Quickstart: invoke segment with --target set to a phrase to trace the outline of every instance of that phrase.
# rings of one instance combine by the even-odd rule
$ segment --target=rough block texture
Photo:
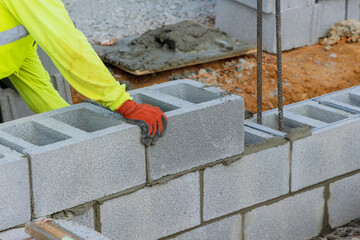
[[[236,216],[229,217],[207,225],[203,226],[182,234],[176,237],[172,238],[178,240],[222,240],[220,239],[229,240],[231,239],[236,240],[240,240],[242,232],[242,223],[241,215],[234,215]]]
[[[287,50],[301,46],[313,44],[317,42],[318,17],[317,11],[318,5],[299,8],[286,9],[282,11],[282,46],[283,50]],[[252,43],[256,43],[256,24],[257,20],[256,8],[250,7],[233,0],[219,0],[216,6],[216,27],[234,37],[242,41]],[[263,50],[273,53],[276,53],[276,30],[275,17],[274,13],[263,13]]]
[[[309,6],[313,6],[315,4],[315,0],[282,0],[281,3],[281,9],[284,10],[288,9],[301,8]],[[266,13],[275,13],[275,0],[263,0],[262,6],[263,8],[263,12]],[[253,8],[256,9],[257,7],[257,1],[251,0],[234,0],[236,1],[243,4]]]
[[[204,220],[209,220],[256,204],[285,194],[289,192],[289,143],[285,145],[265,150],[245,156],[239,160],[228,166],[220,165],[205,170],[204,175]]]
[[[360,9],[360,0],[348,0],[347,3],[347,19],[350,19],[359,20],[360,14],[359,7]]]
[[[101,213],[102,233],[107,236],[114,239],[158,239],[195,226],[200,224],[200,200],[199,173],[190,173],[180,178],[175,179],[162,185],[157,185],[150,188],[142,189],[134,193],[110,200],[101,205]]]
[[[318,37],[324,37],[327,35],[328,31],[335,22],[341,21],[346,19],[346,0],[320,0],[318,1],[319,9],[319,28]]]
[[[330,185],[330,197],[328,201],[329,217],[331,227],[335,227],[343,225],[354,219],[360,218],[360,173],[352,176],[335,182]]]
[[[301,240],[310,238],[318,235],[322,228],[324,204],[323,194],[324,188],[319,188],[296,195],[267,206],[262,206],[251,211],[245,215],[245,240],[259,239],[266,240],[274,239],[281,240]]]
[[[23,157],[19,154],[5,147],[0,145],[0,170],[1,168],[0,177],[0,231],[9,228],[22,224],[31,219],[30,200],[29,173],[27,159]]]
[[[144,146],[140,144],[140,132],[137,126],[126,124],[118,119],[120,115],[90,104],[79,104],[73,106],[7,123],[1,124],[0,129],[0,141],[29,156],[31,161],[33,192],[36,217],[47,215],[85,203],[145,183],[146,178],[145,169],[145,151]],[[78,110],[82,114],[75,114]]]
[[[228,93],[216,88],[206,86],[198,82],[187,80],[179,80],[159,85],[130,92],[135,101],[148,103],[160,107],[165,113],[169,119],[169,124],[165,136],[154,146],[148,148],[148,155],[150,170],[150,175],[153,180],[168,175],[191,169],[192,168],[242,153],[244,149],[244,103],[242,98],[233,94]],[[221,118],[218,116],[227,116]]]
[[[355,170],[360,169],[360,136],[357,130],[360,129],[360,118],[355,118],[338,124],[334,124],[316,131],[314,131],[312,136],[298,140],[293,142],[292,161],[292,192],[300,189],[320,182]]]
[[[24,228],[16,228],[18,229],[13,229],[3,232],[0,233],[0,239],[3,240],[23,240],[29,238],[30,236],[26,234]]]
[[[316,100],[322,103],[330,105],[334,107],[345,109],[347,109],[350,111],[360,113],[360,86],[355,87],[339,91],[332,93],[316,98]]]

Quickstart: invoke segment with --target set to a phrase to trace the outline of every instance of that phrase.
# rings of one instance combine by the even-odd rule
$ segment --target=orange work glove
[[[123,115],[125,119],[126,119],[128,123],[137,125],[141,127],[141,143],[146,146],[155,145],[158,139],[163,136],[166,130],[168,119],[162,111],[157,107],[152,106],[147,104],[139,104],[131,100],[128,100],[122,104],[116,111]]]

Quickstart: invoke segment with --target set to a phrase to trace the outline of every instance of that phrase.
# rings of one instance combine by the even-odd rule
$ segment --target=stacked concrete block
[[[140,134],[139,127],[123,123],[120,115],[90,104],[79,104],[73,106],[1,124],[0,129],[0,142],[15,149],[19,152],[28,156],[31,162],[32,182],[34,201],[34,212],[36,217],[47,215],[113,194],[145,183],[145,148],[139,143]]]
[[[352,220],[360,217],[360,173],[335,182],[330,184],[330,197],[328,201],[329,217],[329,222],[332,228],[344,225]]]
[[[353,0],[349,1],[343,0],[288,0],[281,1],[282,13],[282,46],[283,50],[287,50],[316,43],[320,37],[324,37],[332,25],[337,22],[348,18],[359,19],[359,0]],[[234,37],[245,42],[255,43],[257,38],[256,32],[257,14],[257,2],[252,0],[217,0],[216,11],[216,26]],[[265,0],[263,3],[263,49],[271,53],[276,53],[276,39],[275,4],[275,0]]]
[[[280,136],[284,136],[288,133],[293,129],[304,126],[309,126],[313,130],[321,129],[330,125],[336,124],[355,118],[359,116],[358,114],[354,114],[343,110],[324,105],[312,100],[309,100],[285,106],[284,109],[284,131],[279,131],[278,116],[278,109],[271,110],[263,113],[263,125],[256,124],[256,116],[253,118],[246,121],[245,125],[267,132]]]
[[[0,145],[0,170],[1,168],[0,177],[0,231],[9,228],[22,224],[31,219],[30,198],[29,173],[28,164],[27,159],[18,153]]]
[[[216,222],[200,227],[170,239],[179,240],[192,240],[197,239],[195,240],[218,239],[225,239],[240,240],[242,235],[242,222],[241,215],[239,214],[234,216],[222,219]]]
[[[316,98],[316,101],[318,101],[324,104],[335,107],[335,108],[339,108],[355,113],[360,113],[360,86],[359,86],[351,88],[329,94]]]
[[[244,147],[244,103],[242,97],[223,91],[217,88],[209,87],[197,82],[189,80],[179,80],[129,92],[136,102],[151,104],[160,107],[165,113],[169,119],[169,124],[165,135],[155,146],[148,148],[148,157],[150,173],[150,177],[154,180],[170,174],[178,173],[202,165],[243,153]]]
[[[297,140],[293,142],[292,161],[292,191],[296,191],[300,189],[326,180],[340,175],[360,169],[360,138],[357,129],[360,129],[360,118],[358,117],[344,122],[313,131],[312,136],[303,139]]]
[[[257,208],[245,214],[245,228],[244,230],[245,236],[244,240],[260,239],[267,240],[273,239],[284,240],[290,239],[295,240],[309,239],[310,238],[318,235],[322,229],[324,205],[323,192],[325,188],[321,187],[310,191],[304,192],[294,196],[287,198],[275,203]]]
[[[157,239],[182,231],[200,224],[200,195],[199,172],[194,172],[173,180],[165,184],[158,185],[140,190],[131,194],[107,201],[101,205],[101,215],[102,233],[107,236],[113,239]]]
[[[204,220],[208,220],[219,217],[262,202],[284,195],[289,192],[289,144],[279,146],[267,149],[248,155],[246,155],[239,160],[227,166],[222,165],[218,165],[212,168],[205,169],[204,176]]]

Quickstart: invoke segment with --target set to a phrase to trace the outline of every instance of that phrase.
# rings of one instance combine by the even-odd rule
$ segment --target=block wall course
[[[327,34],[329,30],[333,25],[335,23],[346,19],[346,0],[319,0],[318,5],[320,6],[319,11],[319,28],[318,37],[325,37]]]
[[[23,154],[27,154],[31,160],[33,192],[34,198],[34,212],[37,217],[44,216],[113,194],[145,183],[146,179],[145,166],[145,148],[140,142],[140,132],[139,127],[127,124],[114,117],[121,118],[119,114],[108,113],[109,111],[90,104],[79,104],[70,107],[2,124],[0,128],[0,141]],[[80,126],[75,124],[82,114],[87,114],[89,118]],[[61,122],[53,118],[59,114],[71,119],[60,118]],[[95,121],[90,120],[92,114],[94,117]],[[73,114],[67,114],[70,110]],[[79,110],[81,114],[75,114]]]
[[[268,149],[245,156],[228,166],[218,165],[212,168],[205,169],[204,176],[204,220],[209,220],[256,204],[285,194],[289,192],[289,143],[273,148]]]
[[[335,182],[330,184],[330,197],[328,201],[329,217],[330,225],[334,228],[345,224],[355,219],[360,218],[360,173]]]
[[[303,139],[297,140],[293,142],[292,161],[292,191],[296,191],[300,189],[340,175],[360,169],[360,152],[357,150],[360,149],[360,136],[356,130],[356,129],[360,129],[360,119],[359,117],[337,124],[329,125],[329,126],[313,132],[312,136]]]
[[[325,188],[321,187],[310,191],[301,193],[272,204],[260,207],[245,214],[245,240],[260,239],[266,240],[270,239],[285,240],[291,239],[294,240],[301,240],[310,238],[318,235],[322,229],[324,204],[323,192]]]
[[[29,175],[28,163],[26,158],[15,152],[1,145],[0,146],[0,170],[1,168],[0,177],[0,231],[9,228],[22,224],[31,219],[30,198]]]
[[[348,0],[347,3],[347,19],[351,19],[358,20],[359,22],[360,14],[360,0]]]
[[[301,8],[309,6],[314,6],[315,2],[315,0],[282,0],[281,3],[281,10],[283,11],[288,9]],[[275,0],[264,0],[262,4],[264,14],[265,13],[275,13]],[[252,8],[257,9],[257,1],[251,0],[234,0],[236,1]]]
[[[195,172],[173,180],[164,184],[142,189],[131,194],[107,201],[101,205],[101,213],[102,233],[107,236],[114,239],[156,239],[170,235],[195,226],[200,224],[200,196],[199,173]]]
[[[211,239],[216,240],[224,239],[229,240],[240,240],[242,232],[242,222],[241,215],[234,215],[236,216],[229,217],[207,225],[200,227],[170,239],[177,240],[207,240]]]
[[[153,180],[158,179],[167,175],[178,173],[202,165],[236,155],[241,154],[244,150],[244,102],[241,97],[225,92],[217,88],[208,87],[198,82],[187,80],[179,80],[142,89],[128,92],[133,96],[135,101],[141,100],[167,110],[165,113],[169,119],[169,124],[165,136],[154,146],[148,148],[148,155],[150,175]],[[227,118],[217,118],[222,115]]]

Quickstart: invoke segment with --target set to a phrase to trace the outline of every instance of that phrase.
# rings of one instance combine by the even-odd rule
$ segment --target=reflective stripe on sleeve
[[[0,33],[0,46],[6,45],[21,39],[29,35],[29,33],[26,28],[22,25],[20,25],[11,29],[1,32]]]

